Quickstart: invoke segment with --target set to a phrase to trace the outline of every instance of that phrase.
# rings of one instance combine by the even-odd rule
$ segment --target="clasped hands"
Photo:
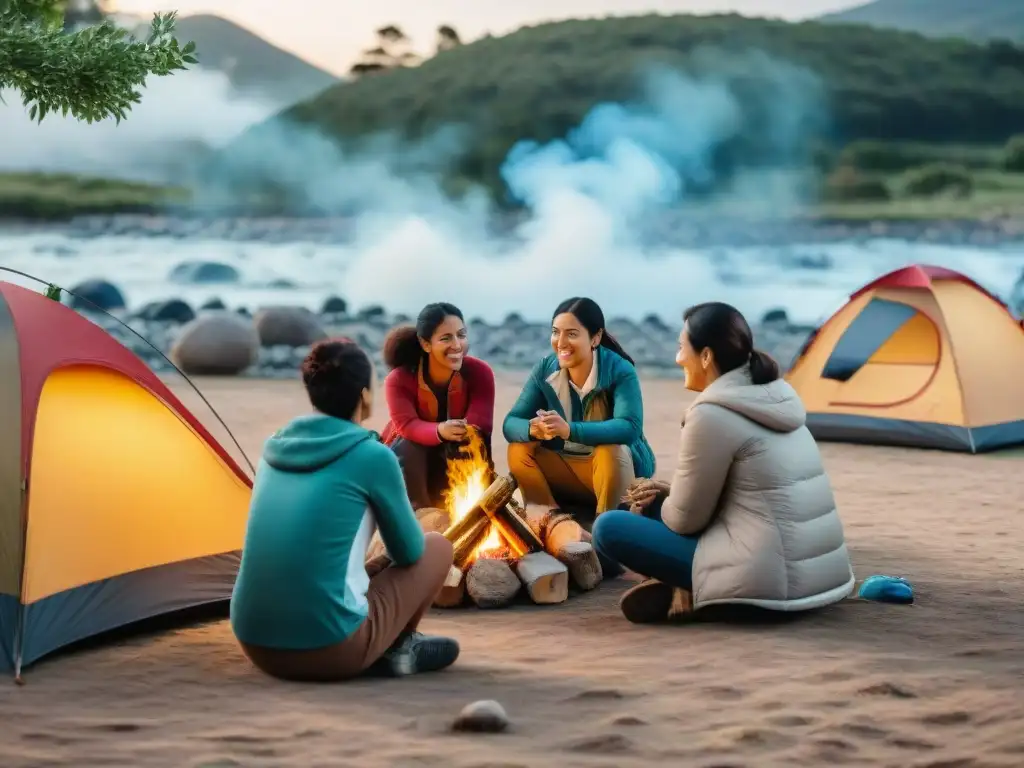
[[[538,410],[535,417],[529,421],[529,433],[531,437],[544,441],[556,438],[569,439],[570,429],[568,422],[556,411],[550,410]]]
[[[669,489],[668,484],[651,478],[638,478],[631,483],[621,501],[630,505],[630,511],[636,513],[641,512],[653,503],[659,497],[668,495]]]

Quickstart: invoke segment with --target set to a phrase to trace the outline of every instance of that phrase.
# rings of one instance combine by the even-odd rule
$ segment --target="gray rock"
[[[170,352],[171,359],[184,373],[192,375],[239,375],[259,360],[260,339],[252,323],[229,311],[219,311],[201,315],[183,327]]]
[[[106,280],[98,279],[91,279],[74,286],[71,290],[69,305],[72,309],[92,311],[98,309],[107,311],[125,309],[126,301],[121,291],[114,285]]]
[[[452,730],[458,732],[497,733],[506,731],[510,724],[507,713],[500,703],[494,700],[480,700],[472,703],[463,708],[452,724]]]
[[[241,282],[241,273],[232,266],[216,262],[198,261],[184,262],[174,267],[168,276],[168,280],[179,283],[191,284],[236,283]]]
[[[329,296],[322,304],[320,312],[321,315],[343,315],[347,313],[348,309],[347,303],[343,298],[336,296]]]
[[[182,324],[190,322],[196,315],[193,309],[185,302],[179,299],[171,299],[171,300],[151,302],[143,307],[137,314],[137,316],[148,321],[161,321]]]
[[[317,316],[304,307],[279,306],[260,309],[255,316],[254,323],[262,345],[266,347],[280,346],[291,347],[306,347],[329,336]]]
[[[378,305],[373,305],[360,309],[356,316],[358,320],[371,321],[377,321],[387,316],[386,310],[382,307]]]
[[[292,289],[297,288],[297,284],[295,282],[285,278],[278,278],[270,281],[267,285],[268,288],[281,289]]]
[[[788,314],[785,309],[779,308],[769,310],[762,316],[761,325],[775,325],[788,326],[789,322]]]
[[[671,331],[664,321],[657,314],[649,314],[643,318],[641,324],[645,329],[649,329],[655,332],[666,333],[670,333]]]

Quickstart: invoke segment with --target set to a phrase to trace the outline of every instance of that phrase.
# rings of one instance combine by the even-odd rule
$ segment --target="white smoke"
[[[740,56],[699,55],[701,74],[657,70],[640,79],[635,101],[597,105],[570,135],[548,144],[522,142],[511,149],[500,172],[508,191],[527,208],[511,231],[495,232],[492,207],[483,193],[475,190],[454,203],[442,190],[440,178],[466,145],[465,126],[451,126],[414,145],[385,134],[345,152],[313,129],[275,121],[252,130],[212,172],[206,202],[216,197],[217,188],[246,188],[249,176],[269,178],[312,210],[354,217],[353,243],[324,251],[327,260],[310,275],[310,262],[293,256],[294,265],[274,264],[303,287],[344,295],[354,307],[375,304],[412,314],[429,301],[452,300],[468,315],[496,319],[511,311],[538,318],[569,295],[589,295],[605,306],[610,315],[677,314],[689,302],[714,297],[754,311],[785,302],[770,293],[763,278],[777,277],[778,263],[744,264],[745,284],[722,278],[728,261],[679,248],[673,230],[687,225],[679,214],[703,204],[694,196],[714,182],[722,151],[756,119],[760,163],[732,168],[723,205],[757,205],[760,211],[783,216],[804,199],[810,172],[805,153],[813,130],[827,111],[816,79],[806,71],[755,52]],[[51,170],[121,176],[149,172],[162,143],[191,141],[219,145],[275,110],[268,105],[232,100],[223,76],[190,71],[152,81],[141,102],[120,126],[83,124],[51,118],[36,126],[11,102],[1,114],[7,140],[0,147],[0,169]],[[736,73],[756,75],[757,91],[737,96]]]
[[[47,115],[41,123],[30,119],[18,93],[5,90],[0,110],[0,171],[66,173],[154,182],[179,181],[171,177],[178,162],[223,145],[248,126],[272,116],[281,106],[234,93],[225,73],[210,70],[190,69],[163,77],[150,76],[141,92],[142,98],[119,124],[112,118],[90,124],[59,113]]]
[[[330,211],[355,192],[363,206],[342,284],[344,295],[356,305],[380,304],[413,313],[424,303],[444,299],[460,305],[467,314],[491,318],[512,310],[540,318],[567,295],[589,295],[615,313],[676,315],[688,301],[706,298],[722,284],[721,269],[703,254],[681,250],[665,227],[680,226],[679,212],[700,204],[692,195],[715,181],[716,154],[746,128],[747,112],[727,80],[712,68],[704,77],[656,69],[643,78],[642,97],[630,103],[598,104],[567,137],[550,143],[521,142],[510,151],[501,172],[510,194],[524,204],[528,212],[510,234],[487,234],[485,208],[478,196],[457,205],[443,197],[428,176],[405,175],[394,169],[401,156],[396,152],[372,155],[377,174],[364,174],[369,154],[353,161],[334,149],[303,164],[303,191],[317,208]],[[825,109],[816,80],[805,71],[754,53],[722,63],[724,68],[755,68],[766,91],[761,97],[760,155],[785,168],[784,174],[759,168],[736,168],[723,204],[758,204],[760,212],[783,217],[805,198],[809,176],[806,147]],[[773,300],[760,284],[730,287],[731,299],[761,308]],[[443,167],[451,158],[440,153],[436,164]],[[764,264],[769,275],[779,265]],[[264,158],[269,146],[257,144]]]

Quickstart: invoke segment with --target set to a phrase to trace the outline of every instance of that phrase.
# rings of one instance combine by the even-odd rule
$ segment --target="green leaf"
[[[0,0],[0,90],[10,88],[19,92],[31,119],[40,122],[51,113],[59,112],[90,123],[112,117],[123,119],[133,104],[140,102],[140,90],[150,75],[166,76],[197,62],[189,60],[173,36],[176,13],[155,13],[150,28],[149,43],[134,39],[124,30],[107,21],[71,34],[63,32],[64,0]]]

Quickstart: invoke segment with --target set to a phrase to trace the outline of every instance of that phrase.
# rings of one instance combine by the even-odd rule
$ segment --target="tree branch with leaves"
[[[112,117],[119,123],[141,99],[141,89],[150,75],[165,76],[198,62],[194,57],[195,45],[190,42],[183,46],[173,37],[176,13],[155,14],[146,41],[138,40],[109,20],[69,34],[62,29],[67,0],[0,0],[0,90],[13,89],[19,92],[31,118],[40,121],[49,114],[59,112],[90,123]]]

